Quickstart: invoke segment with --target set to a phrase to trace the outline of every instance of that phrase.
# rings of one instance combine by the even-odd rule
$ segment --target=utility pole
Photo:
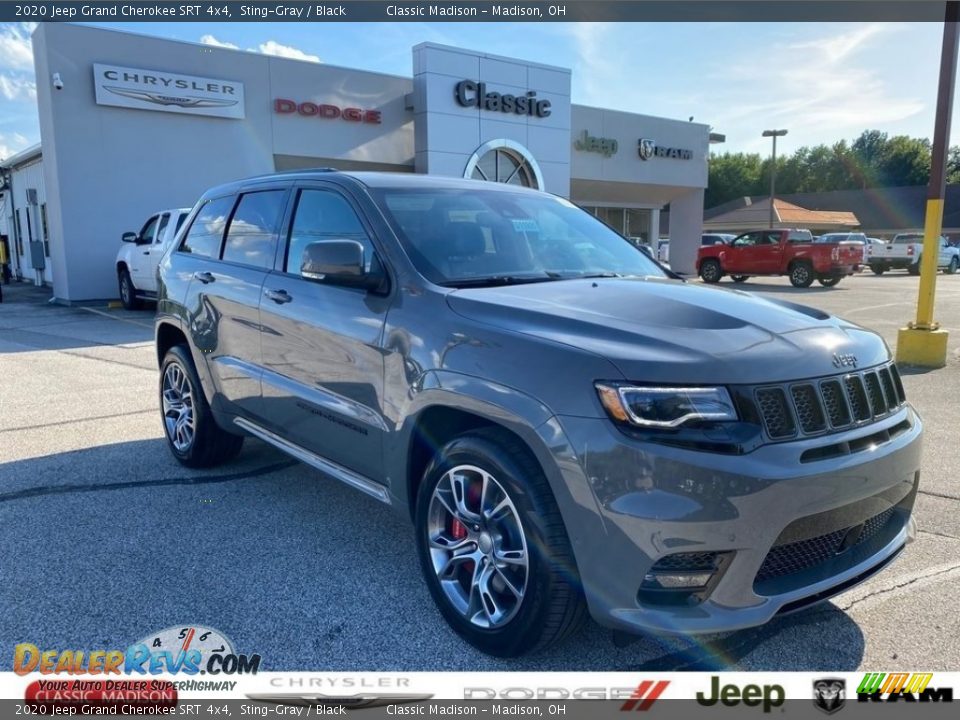
[[[960,2],[950,0],[946,5],[933,143],[931,171],[928,187],[916,320],[899,331],[896,358],[900,363],[931,367],[943,367],[946,363],[948,333],[933,319],[937,271],[946,184],[946,160],[948,149],[960,35]]]
[[[775,193],[776,163],[776,145],[777,137],[787,135],[788,132],[785,128],[780,130],[766,130],[762,132],[762,137],[772,137],[772,162],[771,167],[770,190],[769,227],[773,230],[775,217],[774,206]]]

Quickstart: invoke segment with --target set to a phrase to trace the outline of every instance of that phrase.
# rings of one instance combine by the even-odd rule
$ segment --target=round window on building
[[[507,140],[498,140],[486,143],[475,152],[468,163],[464,174],[466,178],[509,184],[537,189],[542,189],[543,183],[539,167],[527,150],[518,144]]]

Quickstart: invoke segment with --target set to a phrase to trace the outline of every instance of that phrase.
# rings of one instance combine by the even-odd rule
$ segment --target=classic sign
[[[96,104],[145,110],[240,119],[245,118],[244,87],[240,82],[171,73],[160,71],[107,65],[95,63],[93,66]]]
[[[533,116],[542,118],[547,117],[551,114],[551,101],[538,99],[535,91],[527,91],[525,95],[518,96],[491,91],[488,92],[486,83],[463,80],[455,85],[455,98],[458,104],[464,107],[477,107],[482,110],[497,111],[510,114]]]

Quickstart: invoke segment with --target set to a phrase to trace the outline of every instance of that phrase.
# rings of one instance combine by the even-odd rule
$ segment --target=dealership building
[[[671,262],[679,272],[692,272],[701,233],[709,131],[708,125],[571,104],[571,70],[425,42],[412,48],[412,78],[62,23],[40,24],[33,35],[42,156],[19,159],[43,170],[29,175],[7,166],[0,232],[8,232],[15,272],[28,280],[50,279],[57,300],[74,302],[117,297],[115,257],[123,231],[138,230],[145,219],[160,209],[191,206],[209,186],[253,175],[309,167],[426,173],[531,186],[569,198],[629,237],[657,239],[660,211],[670,205]]]

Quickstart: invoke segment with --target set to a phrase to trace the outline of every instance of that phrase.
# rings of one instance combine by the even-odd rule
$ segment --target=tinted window
[[[292,225],[285,266],[285,271],[299,275],[303,251],[306,246],[313,242],[335,239],[351,239],[359,241],[364,247],[364,261],[368,268],[372,255],[372,246],[362,225],[354,210],[342,196],[330,191],[304,189],[300,191]]]
[[[788,235],[788,241],[792,243],[813,243],[813,235],[808,231],[791,231]]]
[[[233,195],[209,201],[203,206],[191,226],[180,247],[180,251],[207,257],[218,257],[221,240],[226,223],[235,200]]]
[[[154,216],[147,221],[139,233],[139,238],[144,244],[153,242],[156,234],[158,216]]]
[[[175,232],[176,234],[180,230],[189,213],[185,212],[186,213],[180,213],[177,220]]]
[[[170,217],[170,213],[164,213],[161,217],[159,226],[157,230],[156,238],[156,242],[160,242],[163,240],[165,231],[169,222]]]
[[[275,190],[243,194],[230,222],[223,250],[222,260],[265,268],[272,268],[276,249],[277,229],[282,215],[286,190]]]
[[[377,202],[392,223],[407,252],[421,273],[433,282],[446,284],[497,282],[497,278],[524,279],[528,281],[560,280],[594,274],[613,274],[662,277],[665,273],[642,252],[599,220],[565,200],[537,193],[524,193],[474,188],[413,190],[388,188],[376,191]]]

